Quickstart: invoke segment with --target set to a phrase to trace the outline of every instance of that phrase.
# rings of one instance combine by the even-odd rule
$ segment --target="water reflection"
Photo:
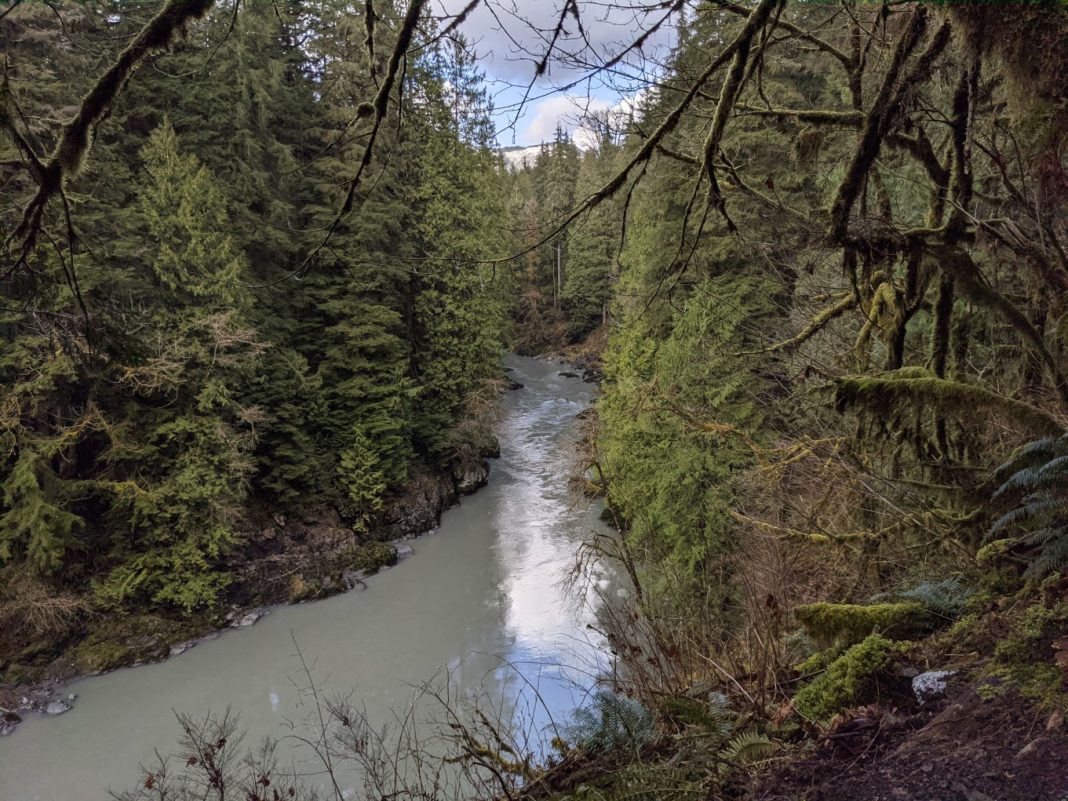
[[[372,720],[388,721],[391,709],[408,703],[415,687],[436,676],[447,677],[449,694],[478,694],[497,710],[516,710],[527,724],[538,730],[582,700],[589,674],[605,667],[603,652],[590,642],[596,595],[585,604],[567,595],[562,583],[583,537],[603,528],[594,509],[569,494],[566,478],[577,428],[576,416],[589,401],[590,386],[559,374],[560,366],[530,359],[512,358],[513,375],[526,389],[505,395],[500,426],[502,457],[493,464],[489,485],[445,514],[439,532],[414,542],[415,556],[368,581],[368,589],[310,604],[279,608],[252,628],[225,633],[166,663],[121,671],[77,682],[69,690],[80,695],[73,711],[55,719],[27,719],[13,736],[0,739],[0,798],[4,801],[53,801],[105,797],[102,787],[126,787],[139,779],[138,762],[151,760],[155,749],[170,750],[175,740],[174,710],[196,715],[232,706],[252,740],[289,733],[288,724],[309,712],[298,689],[307,683],[296,657],[296,643],[323,689],[350,691]],[[602,569],[602,583],[613,577]]]

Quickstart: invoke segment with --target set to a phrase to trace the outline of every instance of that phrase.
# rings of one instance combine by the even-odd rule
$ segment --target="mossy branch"
[[[905,646],[873,633],[861,642],[853,646],[832,662],[824,674],[800,690],[793,699],[793,706],[801,715],[814,720],[826,721],[839,711],[851,705],[863,702],[876,686],[880,676],[890,668],[896,656],[904,650]]]
[[[865,321],[855,341],[854,350],[861,369],[866,368],[868,360],[866,350],[872,335],[876,328],[886,332],[895,327],[896,320],[901,316],[900,304],[897,289],[888,281],[884,281],[875,288]],[[888,325],[886,319],[891,321]]]
[[[819,311],[797,335],[788,339],[775,343],[763,350],[745,352],[741,355],[753,355],[761,353],[772,353],[780,351],[794,351],[822,329],[830,322],[839,317],[856,304],[856,298],[852,292],[848,291],[840,295],[835,302]]]
[[[915,9],[898,42],[873,105],[867,114],[860,141],[851,159],[833,202],[831,213],[830,240],[838,245],[846,241],[848,232],[849,215],[863,185],[863,179],[879,155],[882,143],[890,129],[904,96],[903,88],[914,84],[913,76],[918,76],[920,67],[931,62],[948,41],[948,27],[944,26],[907,79],[901,81],[901,74],[909,58],[919,43],[927,27],[927,10],[920,6]]]
[[[846,70],[851,74],[856,67],[856,60],[852,57],[829,42],[796,25],[784,20],[777,21],[777,27],[789,32],[798,38],[813,45],[818,49],[830,55],[840,62]],[[743,6],[724,4],[720,7],[733,14],[746,16],[750,15],[750,10]]]
[[[770,117],[778,119],[790,119],[815,125],[821,125],[838,126],[852,128],[860,128],[865,120],[865,116],[862,112],[851,110],[840,111],[836,110],[810,109],[770,108],[772,109],[745,108],[739,116],[747,116]]]
[[[750,15],[737,39],[731,64],[721,90],[706,139],[704,143],[702,168],[708,180],[708,200],[719,212],[726,222],[729,231],[734,232],[737,228],[727,213],[725,201],[719,187],[715,169],[715,161],[718,156],[723,135],[745,78],[749,55],[753,40],[757,34],[767,23],[772,13],[782,0],[762,0]]]
[[[368,65],[369,74],[373,81],[377,76],[375,45],[374,38],[375,32],[376,14],[374,9],[373,0],[365,0],[364,18],[365,28],[365,40],[364,42],[368,58]]]
[[[972,302],[998,312],[1032,349],[1043,365],[1054,388],[1064,403],[1068,404],[1068,386],[1057,362],[1046,346],[1042,336],[1025,314],[986,281],[969,253],[958,247],[944,246],[935,250],[944,272],[955,279],[957,289]]]
[[[75,117],[65,125],[59,142],[46,163],[32,173],[38,185],[37,192],[24,209],[20,222],[11,238],[21,240],[21,255],[16,265],[23,262],[35,245],[41,230],[46,206],[53,197],[62,192],[63,185],[80,171],[97,127],[108,116],[115,101],[135,69],[151,52],[167,47],[181,28],[189,21],[202,17],[214,4],[214,0],[169,0],[160,12],[151,19],[111,66],[96,82],[82,101]]]
[[[904,408],[928,407],[945,414],[972,415],[985,410],[1000,410],[1008,413],[1021,424],[1040,433],[1060,433],[1065,430],[1062,421],[1044,410],[1024,402],[1001,395],[983,387],[938,377],[927,369],[911,367],[872,376],[862,375],[846,376],[835,380],[836,408],[841,412],[851,409],[862,409],[889,417],[894,416]]]
[[[794,615],[812,638],[825,646],[833,644],[846,645],[857,643],[873,633],[892,639],[909,639],[929,633],[938,623],[936,616],[921,603],[913,601],[861,605],[820,602],[799,606],[794,609]]]

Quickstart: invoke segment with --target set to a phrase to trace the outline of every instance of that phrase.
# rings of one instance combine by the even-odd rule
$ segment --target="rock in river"
[[[233,620],[230,625],[235,628],[252,626],[254,624],[265,615],[268,614],[268,610],[260,609],[254,609]]]
[[[72,708],[72,703],[67,699],[55,699],[48,704],[44,710],[47,715],[54,716],[64,714]]]
[[[457,491],[461,494],[470,494],[486,484],[489,471],[488,465],[484,459],[467,460],[454,466],[453,471]]]

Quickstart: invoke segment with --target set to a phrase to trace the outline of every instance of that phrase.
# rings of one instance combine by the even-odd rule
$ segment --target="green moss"
[[[348,569],[362,571],[368,574],[376,573],[384,567],[396,565],[398,559],[396,548],[390,543],[377,541],[373,541],[358,547],[347,554],[345,561]]]
[[[818,603],[796,607],[794,615],[814,640],[825,645],[848,645],[859,642],[872,633],[879,633],[890,639],[911,639],[930,632],[937,626],[938,618],[919,602],[897,602],[866,605]]]
[[[81,670],[92,673],[103,672],[130,665],[136,661],[134,649],[119,642],[88,640],[79,645],[75,650],[74,657]]]
[[[805,676],[813,674],[826,669],[836,658],[842,654],[843,649],[840,647],[834,647],[817,651],[798,664],[794,668],[800,675]]]
[[[1011,688],[1017,691],[1020,695],[1038,702],[1042,706],[1049,708],[1068,708],[1068,694],[1064,690],[1064,672],[1053,663],[1047,662],[1017,663],[1006,665],[996,665],[985,672],[985,677],[999,680],[1002,689]]]
[[[931,638],[925,644],[925,650],[931,654],[961,654],[987,652],[992,649],[996,639],[982,616],[974,611],[963,616],[946,630]]]
[[[1013,538],[1005,538],[992,541],[980,548],[976,554],[976,560],[981,564],[993,564],[997,559],[1010,551],[1016,540]]]
[[[1064,670],[1053,661],[1052,642],[1063,634],[1068,624],[1068,602],[1062,602],[1050,607],[1037,603],[1028,607],[1017,620],[1009,634],[1001,638],[995,647],[992,661],[983,672],[985,678],[996,680],[991,686],[1011,688],[1028,698],[1033,699],[1048,707],[1068,708],[1068,694],[1064,689]]]
[[[91,629],[88,636],[74,648],[72,655],[74,662],[80,672],[94,673],[108,671],[137,663],[156,661],[167,656],[172,645],[192,637],[207,627],[203,619],[179,622],[152,615],[132,615],[116,619],[109,619],[102,621]]]
[[[396,548],[388,542],[373,541],[348,547],[323,559],[309,568],[306,572],[297,573],[290,577],[288,597],[289,603],[323,599],[345,591],[351,584],[345,575],[354,573],[369,575],[376,573],[384,567],[395,565],[398,560]]]
[[[793,699],[794,708],[805,717],[815,720],[827,720],[840,710],[863,702],[868,699],[877,686],[879,675],[885,673],[892,663],[895,655],[905,650],[903,643],[896,643],[878,634],[871,634],[861,642],[851,647],[831,663],[825,673],[801,689]]]
[[[908,367],[886,372],[878,376],[856,375],[846,376],[836,380],[835,407],[841,412],[851,409],[863,410],[893,424],[915,413],[916,409],[926,407],[946,415],[974,414],[978,411],[1007,412],[1017,421],[1042,433],[1059,433],[1062,429],[1058,420],[1044,409],[1001,395],[982,386],[941,378],[924,368]]]

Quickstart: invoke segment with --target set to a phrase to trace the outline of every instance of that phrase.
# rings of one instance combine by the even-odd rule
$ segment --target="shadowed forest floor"
[[[1037,710],[1031,703],[1010,692],[985,701],[971,688],[958,691],[935,712],[898,715],[873,707],[860,710],[829,732],[812,756],[775,771],[760,781],[754,797],[763,801],[1029,801],[1058,801],[1068,796],[1068,736],[1062,715]]]

